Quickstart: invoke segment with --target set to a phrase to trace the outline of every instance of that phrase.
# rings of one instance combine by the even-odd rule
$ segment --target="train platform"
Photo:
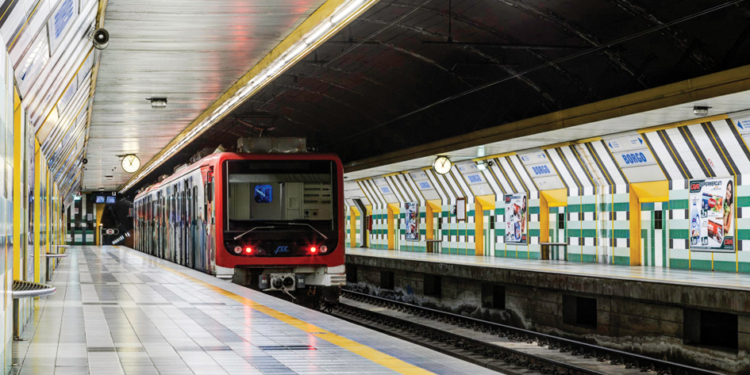
[[[366,374],[488,374],[494,372],[433,351],[243,287],[141,253],[125,247],[111,246],[72,247],[56,271],[52,282],[58,289],[56,294],[38,300],[32,321],[19,341],[14,342],[13,374]]]
[[[736,273],[673,269],[658,267],[630,266],[614,265],[595,263],[579,263],[567,261],[549,260],[535,260],[493,257],[473,256],[432,253],[409,252],[363,248],[346,248],[346,255],[352,257],[374,258],[384,260],[406,261],[444,265],[466,266],[500,270],[541,273],[553,275],[583,277],[598,279],[629,281],[663,284],[678,286],[702,287],[745,291],[750,290],[750,275],[746,274]]]

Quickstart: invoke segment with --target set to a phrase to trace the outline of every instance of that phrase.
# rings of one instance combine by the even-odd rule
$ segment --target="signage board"
[[[527,227],[527,200],[526,193],[517,193],[513,194],[505,195],[505,223],[506,227],[505,236],[505,243],[510,244],[528,244]]]
[[[690,180],[689,185],[689,236],[690,250],[717,252],[734,252],[735,246],[735,232],[734,228],[735,216],[735,194],[736,190],[733,178],[710,178],[712,179]]]
[[[406,227],[405,234],[405,239],[408,241],[419,241],[420,237],[419,230],[419,202],[406,202],[405,205],[405,223]]]

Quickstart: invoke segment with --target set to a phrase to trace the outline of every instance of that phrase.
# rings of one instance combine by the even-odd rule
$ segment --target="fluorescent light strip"
[[[153,163],[139,173],[136,178],[126,185],[119,193],[124,193],[187,143],[191,141],[206,128],[218,121],[227,112],[278,75],[282,71],[289,67],[308,50],[314,47],[340,23],[364,10],[365,6],[377,0],[351,0],[341,5],[330,17],[324,20],[298,42],[293,45],[265,69],[236,92],[234,96],[215,110],[209,118],[195,127]]]

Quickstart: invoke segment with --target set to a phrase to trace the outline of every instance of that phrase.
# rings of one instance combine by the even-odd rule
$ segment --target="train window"
[[[225,163],[226,176],[224,185],[227,229],[241,231],[256,225],[258,221],[304,221],[326,223],[327,229],[332,228],[335,209],[334,204],[333,174],[332,161],[302,160],[285,161],[285,160],[264,161],[248,160],[232,160]]]

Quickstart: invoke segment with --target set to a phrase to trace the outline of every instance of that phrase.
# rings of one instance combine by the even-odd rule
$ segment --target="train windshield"
[[[230,160],[225,163],[224,210],[226,232],[240,233],[256,228],[261,229],[271,227],[286,231],[308,231],[333,234],[336,230],[335,183],[336,166],[333,161],[319,160]]]

